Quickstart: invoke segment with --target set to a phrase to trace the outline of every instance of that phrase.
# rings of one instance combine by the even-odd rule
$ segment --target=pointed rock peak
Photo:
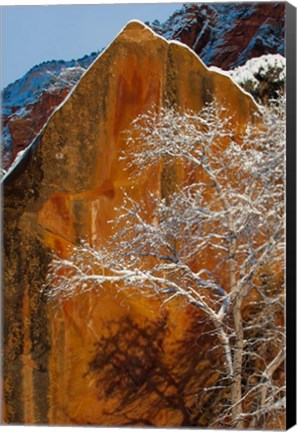
[[[142,22],[137,20],[130,20],[122,30],[120,34],[123,38],[123,36],[129,39],[139,38],[141,34],[142,39],[145,35],[145,37],[158,37],[156,33],[146,25]]]
[[[130,30],[138,30],[149,29],[149,27],[145,25],[145,24],[138,20],[130,20],[126,25],[123,30],[125,31]]]

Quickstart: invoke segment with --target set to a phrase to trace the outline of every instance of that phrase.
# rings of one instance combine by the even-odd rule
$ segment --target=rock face
[[[185,4],[182,9],[173,14],[164,24],[154,21],[151,25],[153,30],[168,40],[177,40],[183,42],[199,55],[207,66],[213,65],[228,70],[245,64],[248,59],[266,54],[277,54],[284,55],[284,34],[285,4],[278,2],[267,3],[197,4]],[[47,121],[51,114],[64,99],[74,85],[89,66],[95,59],[98,53],[93,53],[89,56],[68,62],[60,61],[52,61],[36,66],[22,78],[9,86],[3,91],[3,131],[2,135],[3,161],[2,168],[7,169],[13,162],[18,152],[29,145]]]
[[[46,300],[41,290],[53,253],[66,258],[72,246],[83,237],[95,246],[104,245],[113,228],[107,221],[115,217],[115,208],[120,208],[123,201],[123,187],[134,199],[144,198],[149,209],[150,201],[147,192],[159,190],[166,178],[160,167],[149,169],[135,188],[123,161],[119,161],[119,151],[126,147],[122,132],[126,130],[134,118],[154,104],[161,107],[165,102],[198,111],[214,97],[234,114],[238,133],[251,117],[256,108],[252,99],[224,75],[209,70],[190,49],[176,42],[168,43],[139,22],[131,22],[91,67],[35,140],[26,150],[18,164],[4,179],[4,260],[5,270],[4,293],[4,369],[5,421],[9,423],[73,425],[129,424],[129,420],[117,410],[116,401],[103,392],[102,385],[92,374],[96,364],[94,355],[96,344],[111,332],[115,332],[114,326],[133,321],[135,333],[137,328],[149,330],[153,326],[163,326],[156,322],[156,311],[160,309],[158,302],[136,297],[128,299],[111,287],[99,293],[86,293],[77,298],[65,301],[58,309]],[[178,353],[178,339],[185,340],[192,313],[191,307],[183,309],[177,318],[173,307],[168,307],[167,314],[166,352],[158,353],[160,361],[165,362]],[[174,426],[186,424],[185,412],[177,407],[170,410],[164,406],[150,418],[145,417],[140,407],[135,410],[136,424],[146,424]],[[209,385],[217,378],[207,359],[207,343],[201,339],[198,367],[200,384]],[[131,372],[134,381],[141,380],[133,368]],[[195,424],[206,424],[201,416]],[[178,332],[175,327],[178,318]]]
[[[40,131],[47,121],[50,116],[57,107],[64,99],[82,75],[99,54],[95,52],[78,60],[64,61],[52,61],[46,62],[34,67],[21,78],[15,82],[9,85],[3,90],[2,99],[3,116],[2,114],[3,126],[2,140],[3,154],[2,168],[7,169],[13,162],[18,152],[26,148],[32,141]]]
[[[50,116],[56,108],[65,98],[71,88],[65,88],[50,93],[44,92],[35,103],[27,105],[25,112],[14,114],[10,116],[4,116],[3,121],[3,125],[9,133],[12,141],[14,144],[11,149],[6,152],[3,169],[9,167],[15,159],[18,153],[26,148],[33,140],[40,131]]]
[[[175,13],[163,24],[153,22],[152,28],[167,39],[174,39],[183,42],[196,52],[207,65],[212,65],[227,70],[243,65],[249,59],[266,54],[279,54],[284,55],[284,35],[285,13],[285,4],[278,2],[268,2],[266,3],[229,3],[214,4],[185,4],[183,8]]]

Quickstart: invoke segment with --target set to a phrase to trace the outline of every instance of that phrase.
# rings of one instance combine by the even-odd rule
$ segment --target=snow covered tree
[[[120,156],[130,162],[128,168],[135,177],[152,165],[158,164],[167,172],[182,167],[183,176],[176,175],[172,184],[162,189],[159,195],[151,194],[152,212],[143,203],[133,201],[126,192],[117,222],[117,230],[108,245],[98,251],[83,242],[74,249],[71,259],[53,259],[47,283],[48,297],[60,300],[74,296],[81,291],[102,289],[106,283],[116,284],[119,290],[136,291],[144,296],[155,296],[164,304],[175,299],[195,307],[224,352],[219,369],[220,377],[214,386],[195,390],[197,398],[201,403],[210,391],[223,401],[219,412],[207,426],[252,427],[260,427],[277,421],[285,406],[284,373],[284,325],[283,321],[284,293],[284,172],[285,158],[285,111],[278,102],[264,109],[260,116],[239,132],[233,118],[227,115],[227,110],[215,102],[208,104],[198,114],[171,108],[153,109],[135,119],[127,135],[127,154]]]
[[[279,54],[266,54],[259,57],[253,58],[249,60],[243,65],[229,71],[230,76],[245,90],[251,94],[259,103],[266,104],[272,99],[277,99],[280,95],[285,93],[286,63],[286,58]]]

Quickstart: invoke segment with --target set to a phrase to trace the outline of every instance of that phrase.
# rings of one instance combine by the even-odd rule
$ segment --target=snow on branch
[[[229,418],[231,426],[241,428],[247,425],[246,418],[252,418],[253,426],[261,425],[262,419],[283,404],[284,394],[281,383],[274,378],[276,372],[281,370],[284,358],[283,351],[279,349],[284,343],[283,319],[284,225],[285,113],[280,101],[264,108],[259,121],[247,124],[241,134],[235,133],[233,124],[225,109],[214,101],[197,113],[167,108],[154,108],[136,118],[126,133],[127,151],[119,157],[127,162],[127,169],[141,181],[141,173],[155,164],[182,163],[189,175],[177,184],[174,192],[165,197],[151,196],[153,210],[149,214],[143,202],[136,202],[123,190],[123,202],[116,221],[111,222],[116,229],[113,236],[103,249],[97,250],[83,242],[75,248],[71,257],[67,259],[56,258],[52,261],[45,290],[49,298],[61,301],[87,291],[104,289],[109,284],[114,284],[118,290],[158,298],[162,305],[177,299],[196,308],[217,335],[224,353],[224,359],[220,371],[221,380],[226,380],[225,387],[229,399],[217,420]]]

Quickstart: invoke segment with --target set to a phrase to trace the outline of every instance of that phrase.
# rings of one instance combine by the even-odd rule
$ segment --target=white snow
[[[2,179],[4,181],[5,179],[16,166],[24,156],[27,151],[28,151],[29,147],[19,152],[18,153],[14,161],[5,174]]]
[[[232,70],[228,71],[229,75],[233,78],[233,80],[239,84],[242,84],[248,81],[250,81],[256,85],[258,81],[256,76],[259,72],[263,76],[267,73],[269,69],[273,68],[279,68],[280,70],[279,80],[285,79],[286,71],[286,58],[279,54],[268,54],[257,58],[253,58],[247,61],[245,65],[236,68]]]

